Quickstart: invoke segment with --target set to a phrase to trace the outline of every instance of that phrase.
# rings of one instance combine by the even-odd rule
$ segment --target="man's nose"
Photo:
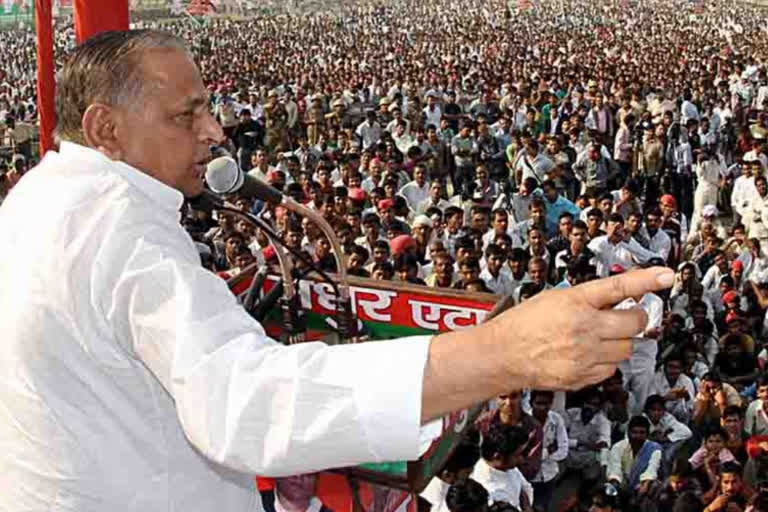
[[[222,127],[210,113],[206,112],[203,117],[203,118],[200,130],[200,137],[203,142],[210,145],[218,145],[223,141],[224,135]]]

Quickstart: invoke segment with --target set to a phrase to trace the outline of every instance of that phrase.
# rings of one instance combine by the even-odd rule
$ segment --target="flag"
[[[128,0],[75,0],[75,11],[74,15],[75,27],[77,41],[81,42],[101,32],[112,30],[129,30],[129,7]]]

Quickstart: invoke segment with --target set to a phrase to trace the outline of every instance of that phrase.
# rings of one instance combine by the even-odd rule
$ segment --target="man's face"
[[[737,415],[732,414],[721,418],[721,424],[724,429],[729,432],[736,433],[740,433],[742,429],[743,424],[743,420]]]
[[[648,230],[655,232],[660,227],[661,223],[661,219],[656,215],[651,214],[647,215],[646,222]]]
[[[208,111],[208,95],[197,68],[184,52],[176,50],[158,49],[146,51],[142,59],[142,69],[147,86],[139,109],[136,104],[111,107],[114,114],[114,124],[110,130],[115,146],[111,157],[122,161],[146,173],[189,197],[198,196],[203,188],[203,179],[210,153],[209,147],[219,142],[223,137],[222,129]]]
[[[387,260],[389,256],[389,252],[382,248],[378,247],[373,249],[373,253],[374,263],[380,263]]]
[[[369,221],[364,224],[364,230],[366,235],[370,237],[374,237],[379,236],[380,226],[377,222]]]
[[[609,222],[607,228],[607,233],[611,240],[615,242],[623,238],[623,227],[622,223],[618,222]]]
[[[636,233],[638,230],[640,226],[640,221],[638,217],[634,215],[633,215],[627,218],[626,225],[627,230],[631,233]]]
[[[528,270],[529,276],[532,282],[540,286],[545,282],[546,276],[546,265],[540,261],[535,263],[531,263]]]
[[[532,205],[530,212],[530,217],[536,225],[543,221],[545,213],[543,208],[538,205]]]
[[[548,185],[544,187],[543,186],[543,190],[544,194],[548,201],[553,202],[557,199],[557,190],[553,187]]]
[[[573,223],[572,218],[568,217],[564,217],[559,220],[558,228],[560,235],[567,239],[572,229]]]
[[[590,215],[587,219],[588,227],[591,229],[596,231],[599,228],[601,221],[600,217],[592,215]]]
[[[328,241],[325,237],[321,237],[316,240],[315,246],[315,253],[316,257],[321,258],[326,257],[330,252],[330,245]]]
[[[768,386],[759,386],[757,390],[757,397],[764,402],[768,402]]]
[[[489,272],[495,275],[499,272],[503,265],[504,259],[500,255],[494,254],[488,258],[487,263]]]
[[[472,215],[472,229],[481,232],[486,232],[488,225],[488,216],[484,213],[479,212]]]
[[[731,496],[738,495],[742,492],[743,488],[742,481],[740,475],[732,473],[723,473],[720,477],[721,491],[725,494]]]
[[[513,391],[509,393],[501,395],[498,398],[499,409],[505,413],[510,414],[514,414],[520,411],[522,403],[522,393],[519,391]]]
[[[715,257],[714,261],[715,265],[719,267],[721,271],[725,272],[727,269],[727,260],[723,254],[719,254]]]
[[[636,426],[628,431],[628,436],[630,443],[634,446],[640,446],[644,444],[647,439],[648,433],[647,429],[643,427]]]
[[[676,360],[669,360],[666,365],[666,373],[667,377],[670,382],[676,382],[682,372],[681,362]]]
[[[419,186],[423,186],[426,180],[425,171],[424,169],[420,167],[416,167],[414,171],[414,178],[417,183]]]
[[[451,262],[448,258],[437,258],[435,262],[435,272],[441,279],[445,279],[451,277],[453,273],[453,266]]]
[[[528,241],[531,248],[535,250],[539,250],[543,244],[543,240],[542,233],[537,229],[532,229],[529,233],[528,237]]]
[[[719,392],[722,388],[722,383],[708,380],[702,381],[702,385],[705,391],[712,395],[714,395]]]
[[[502,234],[506,233],[508,226],[508,216],[504,214],[500,213],[496,213],[494,216],[493,225],[494,231],[498,234]]]
[[[430,187],[430,198],[435,202],[439,201],[441,193],[441,187],[439,183],[435,182]]]
[[[648,417],[653,424],[658,424],[665,412],[664,407],[660,404],[655,404],[647,410]]]
[[[461,279],[465,282],[473,281],[479,277],[479,270],[475,267],[469,265],[463,264],[460,268]]]
[[[296,248],[300,247],[301,241],[303,235],[301,231],[292,230],[287,232],[286,239],[286,243],[291,247]]]

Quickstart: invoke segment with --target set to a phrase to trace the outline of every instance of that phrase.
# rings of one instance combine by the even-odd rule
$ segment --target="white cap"
[[[425,226],[432,228],[432,222],[430,218],[423,214],[420,214],[414,219],[413,224],[414,227]]]

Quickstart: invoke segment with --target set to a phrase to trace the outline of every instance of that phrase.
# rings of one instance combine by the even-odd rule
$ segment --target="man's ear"
[[[96,103],[89,106],[83,115],[81,126],[86,145],[99,151],[113,160],[122,160],[122,150],[116,136],[119,118],[118,112],[112,107],[104,104]]]

